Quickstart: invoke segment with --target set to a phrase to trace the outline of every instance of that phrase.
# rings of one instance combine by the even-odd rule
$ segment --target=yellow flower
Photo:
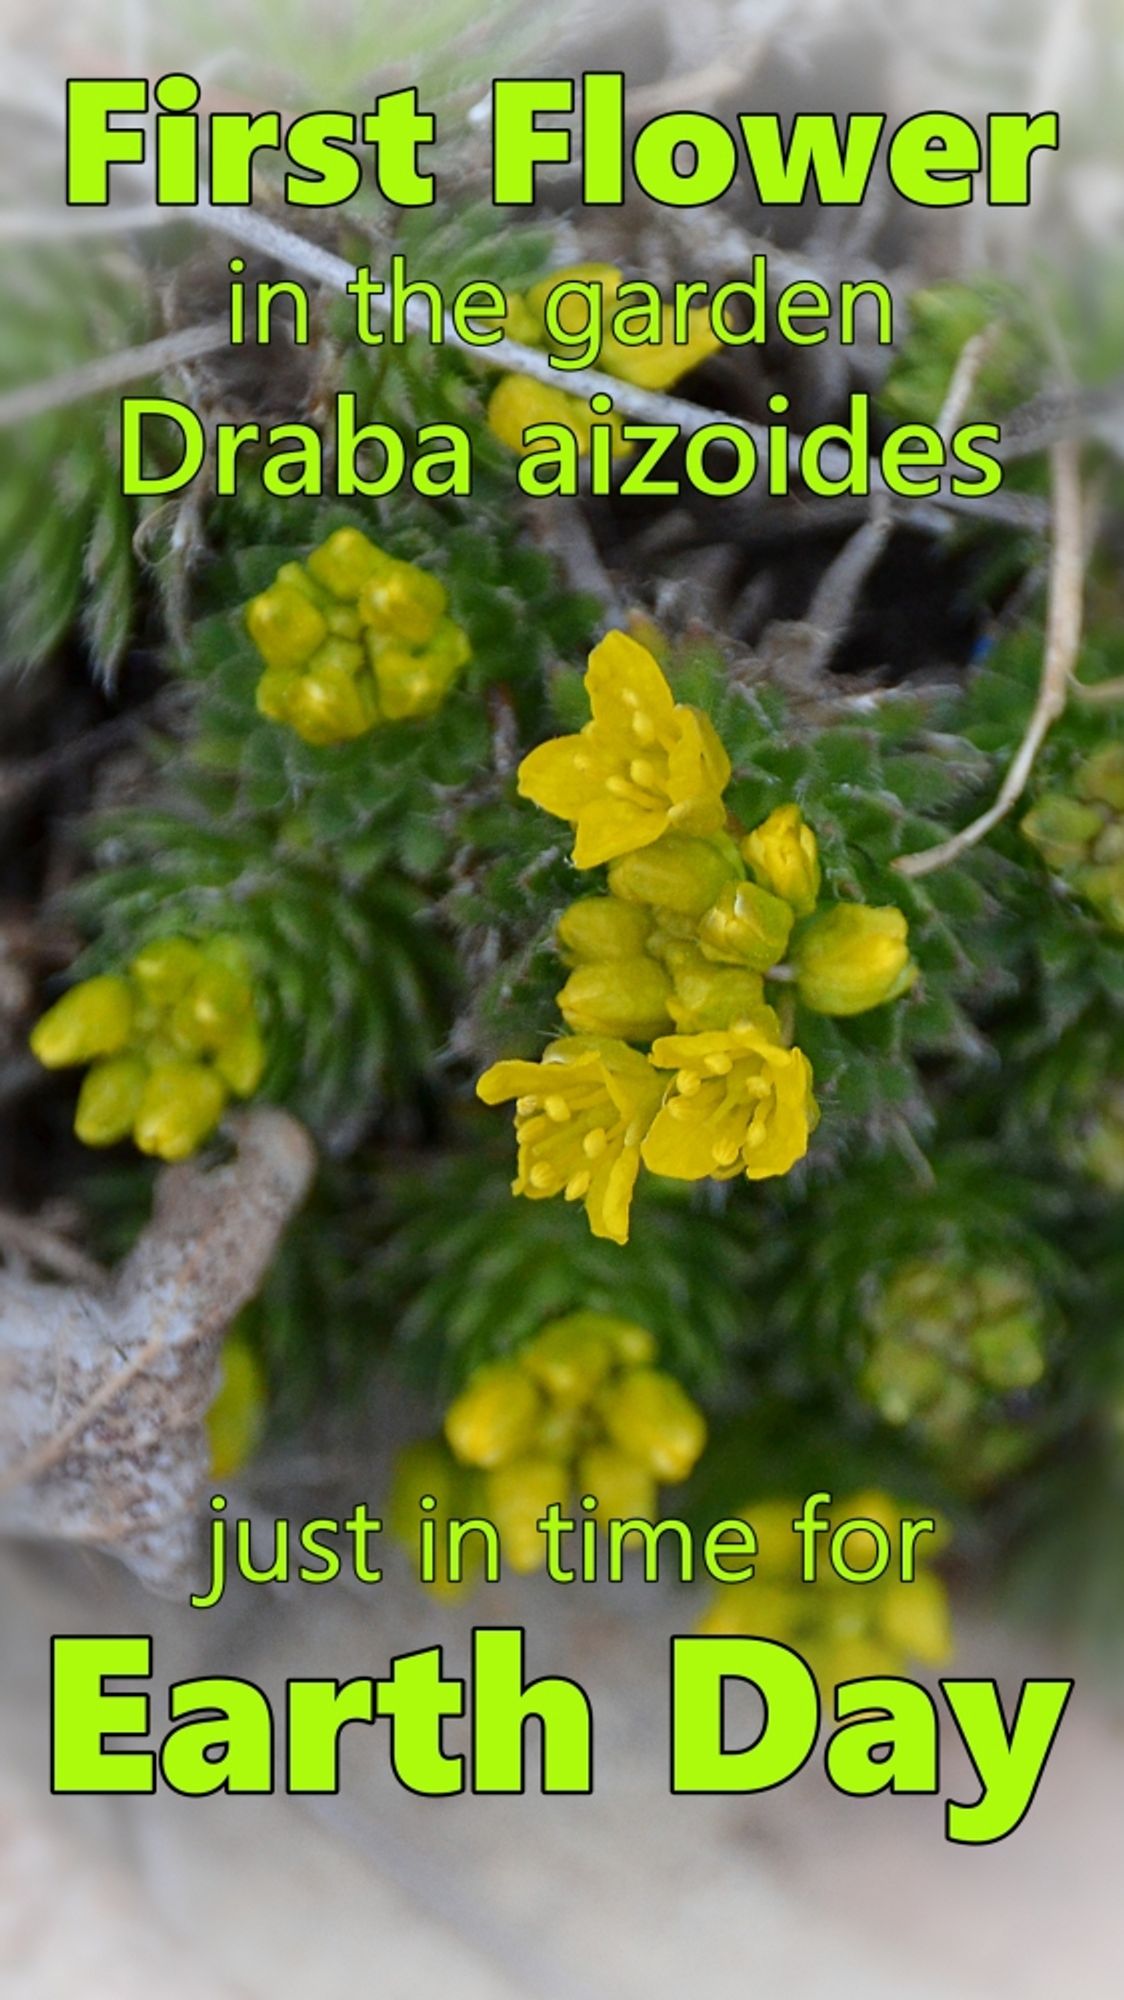
[[[543,1409],[539,1395],[530,1377],[514,1363],[499,1362],[476,1369],[465,1389],[450,1406],[445,1417],[445,1434],[455,1455],[464,1464],[485,1468],[495,1467],[525,1450],[533,1439]]]
[[[816,839],[796,804],[787,804],[775,809],[742,843],[742,852],[759,884],[787,902],[798,917],[809,917],[815,908],[821,885],[821,873]]]
[[[702,1413],[673,1376],[651,1367],[627,1370],[606,1391],[599,1404],[608,1434],[618,1448],[636,1460],[661,1482],[678,1482],[688,1477],[705,1447],[707,1431]]]
[[[693,708],[677,704],[656,661],[646,649],[621,631],[611,632],[592,652],[585,680],[593,717],[581,732],[542,744],[524,759],[519,770],[519,792],[551,814],[574,823],[578,829],[572,858],[579,868],[590,868],[652,843],[670,829],[703,834],[717,832],[724,821],[722,794],[730,775],[729,760],[709,720]]]
[[[913,985],[918,973],[908,949],[908,925],[903,912],[892,906],[875,908],[859,904],[836,904],[811,919],[798,933],[791,953],[800,998],[812,1011],[835,1016],[853,1016],[901,996]]]
[[[537,440],[525,440],[524,433],[533,427],[545,424],[561,425],[572,432],[577,442],[579,457],[588,455],[594,422],[612,427],[612,452],[614,457],[626,455],[632,448],[621,436],[623,419],[615,410],[595,419],[588,401],[526,376],[512,374],[503,377],[491,394],[486,411],[488,425],[501,442],[519,453],[532,450]]]
[[[568,1028],[577,1035],[617,1037],[625,1041],[648,1042],[672,1025],[668,1007],[672,984],[665,970],[651,958],[643,957],[577,966],[555,997]]]
[[[801,1051],[781,1044],[776,1016],[766,1007],[724,1031],[660,1038],[650,1051],[653,1065],[678,1071],[665,1102],[651,1126],[643,1146],[643,1162],[652,1172],[676,1179],[729,1178],[742,1171],[751,1181],[784,1174],[804,1156],[819,1113],[812,1094],[811,1066]]]
[[[238,1473],[257,1447],[264,1430],[266,1394],[263,1370],[257,1356],[244,1339],[236,1335],[227,1342],[223,1352],[218,1393],[207,1414],[206,1424],[211,1456],[211,1477],[217,1481],[226,1480]]]
[[[132,1025],[134,1003],[128,981],[118,975],[101,975],[77,984],[62,996],[37,1023],[30,1037],[30,1046],[39,1063],[50,1069],[74,1066],[118,1053],[126,1046]]]
[[[540,1063],[516,1060],[497,1063],[477,1082],[477,1094],[489,1105],[515,1098],[518,1171],[512,1191],[538,1200],[564,1192],[566,1199],[583,1201],[593,1234],[622,1243],[627,1242],[631,1199],[640,1165],[641,1144],[662,1095],[661,1080],[644,1057],[623,1042],[573,1037],[549,1045]]]
[[[753,882],[728,883],[712,907],[700,919],[697,932],[699,945],[704,956],[719,962],[738,965],[763,974],[783,959],[793,924],[793,912],[784,900]]]
[[[538,328],[529,336],[535,345],[552,344],[542,319],[549,293],[569,280],[601,285],[605,332],[595,364],[611,375],[647,389],[665,390],[719,349],[722,344],[704,307],[689,309],[686,342],[675,342],[674,310],[665,304],[661,311],[661,339],[629,345],[610,329],[616,311],[647,316],[647,308],[619,298],[618,291],[623,273],[613,265],[592,262],[557,270],[530,289],[526,296],[524,323]],[[558,321],[563,330],[580,336],[586,324],[586,306],[580,295],[557,301]]]

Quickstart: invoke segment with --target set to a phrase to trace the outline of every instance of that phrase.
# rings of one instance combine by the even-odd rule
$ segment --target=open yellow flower
[[[652,843],[670,829],[701,834],[718,832],[725,819],[722,794],[730,776],[730,762],[708,718],[692,708],[677,703],[652,653],[625,633],[614,630],[592,651],[585,680],[593,718],[580,732],[539,745],[523,760],[518,773],[520,793],[554,816],[571,821],[577,828],[572,860],[585,870]]]
[[[518,1169],[512,1192],[539,1200],[564,1192],[566,1200],[583,1202],[593,1234],[622,1243],[627,1242],[631,1199],[640,1165],[641,1143],[659,1103],[664,1083],[645,1058],[622,1042],[574,1036],[548,1046],[540,1063],[512,1059],[495,1064],[478,1080],[477,1093],[489,1105],[515,1099]]]
[[[652,1172],[676,1179],[730,1178],[742,1171],[751,1181],[783,1175],[806,1154],[810,1134],[818,1120],[810,1065],[801,1050],[782,1045],[776,1015],[764,1006],[726,1030],[659,1038],[652,1047],[651,1063],[677,1072],[664,1104],[650,1128],[642,1150],[644,1163]]]

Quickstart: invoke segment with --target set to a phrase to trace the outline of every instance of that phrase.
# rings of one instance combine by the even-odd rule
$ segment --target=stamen
[[[561,1184],[561,1178],[554,1167],[545,1161],[538,1161],[532,1168],[528,1177],[530,1185],[540,1193],[554,1193]]]
[[[588,1132],[584,1137],[582,1143],[582,1149],[586,1158],[591,1161],[597,1160],[604,1152],[608,1142],[607,1132],[602,1127],[596,1127]]]
[[[547,1116],[555,1123],[563,1124],[569,1121],[571,1116],[570,1108],[565,1098],[557,1094],[553,1094],[545,1098],[543,1108]]]
[[[729,1055],[715,1052],[704,1057],[704,1064],[707,1071],[716,1076],[728,1075],[734,1065]]]
[[[572,1202],[583,1199],[588,1192],[591,1182],[591,1174],[587,1171],[580,1171],[572,1176],[565,1186],[565,1201]]]

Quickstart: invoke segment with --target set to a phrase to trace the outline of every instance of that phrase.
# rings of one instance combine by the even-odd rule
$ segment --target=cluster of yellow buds
[[[1048,866],[1088,901],[1111,927],[1124,932],[1124,742],[1109,743],[1077,767],[1071,790],[1046,792],[1022,821],[1022,830],[1040,852]]]
[[[356,528],[338,528],[302,562],[288,562],[279,569],[272,584],[248,603],[245,614],[247,630],[266,666],[257,689],[257,709],[271,720],[287,725],[311,745],[333,746],[362,736],[381,724],[435,714],[470,655],[467,633],[448,614],[447,593],[438,579],[416,565],[390,556]]]
[[[801,1513],[799,1502],[772,1499],[744,1509],[744,1517],[753,1524],[758,1547],[752,1580],[719,1585],[699,1628],[704,1634],[760,1636],[788,1644],[807,1661],[823,1689],[854,1679],[898,1674],[909,1661],[935,1667],[947,1660],[952,1646],[946,1586],[924,1563],[938,1538],[928,1535],[914,1544],[917,1566],[909,1582],[891,1565],[868,1581],[852,1582],[837,1574],[821,1553],[814,1583],[802,1581],[802,1540],[791,1526]],[[878,1490],[852,1494],[831,1509],[832,1523],[873,1521],[897,1546],[903,1513],[896,1501]],[[859,1525],[848,1534],[844,1545],[847,1565],[858,1575],[877,1567],[878,1545],[869,1530]]]
[[[867,1357],[860,1385],[886,1422],[898,1425],[914,1422],[932,1447],[960,1452],[989,1405],[1034,1387],[1046,1369],[1047,1318],[1042,1299],[1028,1275],[1010,1264],[978,1262],[971,1266],[963,1256],[944,1254],[908,1259],[895,1266],[877,1288],[866,1311]],[[988,1450],[1005,1450],[997,1428]]]
[[[549,1323],[512,1359],[480,1366],[445,1415],[446,1454],[435,1444],[416,1448],[396,1483],[415,1501],[420,1479],[428,1478],[440,1512],[464,1512],[466,1500],[497,1529],[504,1560],[516,1572],[529,1573],[543,1566],[547,1543],[536,1527],[549,1505],[593,1496],[596,1520],[657,1520],[658,1486],[683,1481],[692,1471],[706,1443],[705,1419],[674,1377],[655,1366],[656,1344],[649,1331],[636,1323],[595,1311],[580,1311]],[[409,1506],[393,1510],[408,1534]]]
[[[556,939],[570,974],[556,997],[570,1036],[550,1045],[539,1062],[500,1061],[478,1081],[478,1094],[489,1104],[515,1099],[519,1195],[583,1201],[594,1235],[627,1241],[631,1197],[641,1164],[660,1176],[684,1180],[783,1176],[804,1156],[818,1117],[809,1064],[767,1001],[765,981],[772,978],[812,1012],[848,1017],[896,999],[917,977],[902,911],[850,903],[820,905],[821,872],[816,838],[795,802],[783,805],[740,841],[729,832],[723,796],[732,767],[708,717],[676,701],[658,663],[639,641],[618,630],[593,649],[586,678],[592,719],[580,732],[539,745],[519,766],[519,793],[577,828],[572,860],[580,870],[608,864],[607,892],[580,898],[560,916]]]
[[[558,296],[556,324],[566,338],[565,350],[585,337],[590,322],[583,287],[600,294],[599,324],[606,323],[594,365],[609,375],[650,390],[665,391],[722,345],[705,310],[691,307],[686,323],[687,340],[674,339],[674,310],[665,304],[661,314],[661,338],[630,346],[612,331],[613,315],[629,311],[617,295],[624,276],[614,265],[590,262],[558,270],[525,293],[510,296],[505,334],[525,345],[561,352],[565,349],[546,324],[545,313],[550,294],[571,285],[574,291]],[[545,421],[564,424],[575,433],[583,454],[588,450],[592,414],[587,400],[522,375],[504,375],[491,395],[487,415],[492,431],[513,450],[522,450],[524,429]]]
[[[98,975],[71,988],[38,1022],[31,1036],[32,1052],[47,1069],[90,1065],[78,1098],[74,1126],[78,1138],[93,1148],[113,1145],[131,1134],[140,1151],[172,1162],[189,1156],[215,1129],[230,1098],[250,1098],[260,1084],[266,1061],[248,956],[238,938],[217,934],[200,943],[175,935],[146,944],[122,973]]]

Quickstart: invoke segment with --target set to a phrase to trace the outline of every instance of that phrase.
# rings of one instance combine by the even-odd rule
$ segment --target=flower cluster
[[[1022,828],[1050,868],[1090,903],[1111,927],[1124,932],[1124,743],[1109,743],[1078,766],[1070,791],[1052,791],[1043,795],[1022,821]]]
[[[883,1575],[858,1583],[843,1579],[821,1559],[815,1583],[802,1580],[802,1543],[791,1527],[801,1510],[797,1501],[769,1500],[744,1509],[757,1537],[758,1551],[751,1580],[720,1585],[699,1627],[706,1634],[762,1636],[790,1645],[807,1661],[824,1689],[853,1679],[898,1674],[909,1661],[938,1666],[948,1658],[951,1642],[947,1594],[941,1579],[922,1564],[934,1541],[930,1535],[914,1544],[918,1565],[911,1581],[905,1583],[890,1565]],[[831,1510],[833,1522],[872,1522],[886,1531],[893,1545],[901,1532],[902,1509],[882,1491],[866,1491],[843,1500]],[[876,1537],[859,1525],[845,1539],[846,1562],[857,1574],[877,1566]]]
[[[1013,1263],[977,1263],[947,1253],[906,1259],[876,1285],[865,1312],[867,1353],[859,1387],[885,1421],[895,1425],[913,1424],[932,1449],[964,1455],[971,1438],[985,1424],[984,1460],[1018,1451],[1018,1430],[1003,1423],[1003,1401],[1027,1392],[1041,1380],[1047,1364],[1048,1315],[1032,1278]],[[977,1469],[989,1477],[992,1467],[983,1461]]]
[[[381,724],[434,714],[470,655],[466,631],[448,615],[446,592],[439,580],[414,564],[391,557],[355,528],[336,529],[303,563],[290,562],[280,567],[272,584],[248,603],[245,615],[248,632],[266,666],[256,693],[260,713],[291,728],[311,745],[332,746],[360,737]]]
[[[32,1052],[49,1069],[90,1065],[78,1098],[74,1127],[78,1138],[91,1147],[110,1146],[131,1134],[140,1151],[171,1162],[189,1156],[215,1130],[230,1097],[249,1098],[260,1084],[266,1061],[248,958],[238,939],[220,934],[198,943],[177,935],[146,944],[123,973],[99,975],[73,987],[39,1020],[31,1036]]]
[[[478,1094],[489,1104],[515,1099],[518,1154],[517,1194],[583,1201],[594,1235],[627,1241],[630,1201],[641,1164],[657,1175],[686,1181],[784,1175],[804,1156],[818,1117],[808,1059],[788,1039],[766,998],[765,979],[779,981],[813,1012],[846,1016],[883,1004],[905,992],[916,975],[902,912],[853,904],[820,905],[821,873],[816,837],[795,803],[779,807],[739,842],[728,830],[724,794],[731,772],[729,758],[707,717],[676,701],[652,653],[623,632],[613,632],[592,651],[586,679],[592,719],[580,732],[541,744],[519,766],[519,793],[576,827],[573,861],[580,870],[608,864],[607,891],[575,901],[558,920],[557,942],[570,974],[556,997],[570,1035],[549,1045],[541,1061],[500,1061],[478,1081]]]
[[[574,1498],[594,1497],[596,1520],[658,1519],[658,1485],[683,1481],[693,1469],[707,1440],[704,1417],[673,1376],[655,1367],[655,1342],[645,1327],[601,1313],[585,1310],[548,1323],[513,1359],[481,1365],[445,1414],[445,1446],[417,1446],[399,1465],[392,1519],[416,1539],[416,1501],[421,1490],[435,1495],[439,1513],[480,1514],[496,1526],[505,1562],[526,1574],[542,1567],[547,1546],[536,1525],[552,1501],[564,1507]]]
[[[623,342],[609,327],[602,339],[595,365],[607,374],[650,390],[664,391],[717,350],[721,344],[705,310],[689,309],[686,341],[675,341],[672,307],[663,306],[661,339],[634,346]],[[522,451],[524,430],[535,423],[559,422],[573,431],[583,452],[588,450],[592,413],[585,399],[523,376],[504,375],[490,397],[487,414],[492,431],[513,450]],[[614,266],[590,262],[555,272],[525,293],[511,295],[504,332],[525,345],[562,351],[545,323],[545,308],[551,292],[571,281],[600,287],[604,320],[611,322],[616,312],[628,310],[617,296],[623,274]],[[586,325],[582,295],[578,293],[559,299],[557,325],[572,338],[582,336]],[[619,436],[619,420],[611,419]]]

